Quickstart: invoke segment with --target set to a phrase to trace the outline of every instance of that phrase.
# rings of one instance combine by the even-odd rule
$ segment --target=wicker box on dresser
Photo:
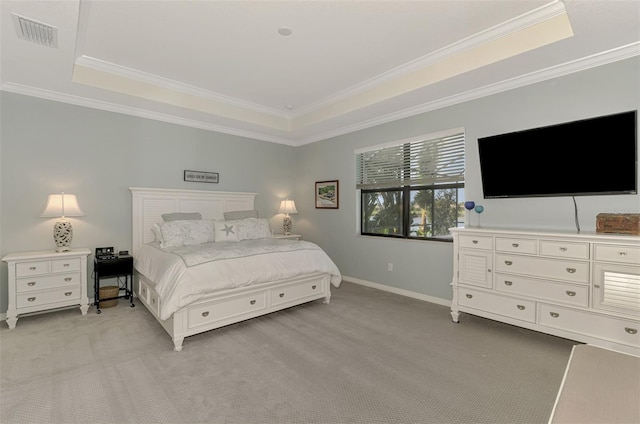
[[[15,328],[19,315],[78,305],[83,315],[87,313],[89,306],[89,302],[87,294],[87,257],[90,253],[89,249],[74,249],[64,252],[46,251],[11,253],[2,258],[8,265],[8,307],[6,321],[10,329]]]
[[[453,297],[451,311],[454,322],[459,322],[460,311],[585,343],[640,356],[640,237],[631,235],[502,229],[501,228],[451,228],[454,241]]]

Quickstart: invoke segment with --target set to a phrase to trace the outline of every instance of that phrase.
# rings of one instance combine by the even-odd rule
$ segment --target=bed
[[[184,338],[238,322],[320,299],[326,303],[330,302],[332,285],[338,287],[341,281],[340,271],[322,249],[311,242],[272,238],[270,232],[264,234],[264,219],[240,217],[236,220],[224,219],[232,214],[253,211],[256,193],[130,187],[132,202],[132,251],[136,276],[135,293],[140,302],[148,309],[172,338],[175,351],[182,351]],[[209,233],[209,225],[213,225],[213,235],[209,238],[200,235]],[[233,239],[233,228],[241,234],[237,239]],[[172,216],[176,221],[166,223],[167,216]],[[188,241],[180,242],[185,233]]]

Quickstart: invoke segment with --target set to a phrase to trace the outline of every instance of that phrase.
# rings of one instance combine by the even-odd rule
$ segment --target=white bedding
[[[173,313],[208,294],[216,291],[291,278],[310,273],[319,272],[331,274],[331,282],[336,288],[340,285],[341,275],[335,264],[321,248],[311,242],[266,238],[266,239],[205,243],[197,245],[161,248],[159,243],[148,243],[142,246],[136,254],[134,264],[137,271],[156,284],[155,289],[160,298],[160,320],[167,320]]]

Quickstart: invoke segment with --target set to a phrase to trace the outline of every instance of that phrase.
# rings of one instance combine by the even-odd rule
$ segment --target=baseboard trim
[[[389,292],[400,295],[449,307],[451,306],[451,300],[430,296],[415,292],[390,286],[346,276],[343,275],[343,280],[372,288]]]

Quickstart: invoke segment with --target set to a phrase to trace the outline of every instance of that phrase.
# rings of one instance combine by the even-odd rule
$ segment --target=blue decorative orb
[[[476,205],[474,211],[475,209],[475,212],[479,214],[483,212],[484,210],[484,206],[480,205]]]
[[[465,209],[470,210],[472,210],[475,206],[475,202],[473,201],[466,201],[464,204]]]

